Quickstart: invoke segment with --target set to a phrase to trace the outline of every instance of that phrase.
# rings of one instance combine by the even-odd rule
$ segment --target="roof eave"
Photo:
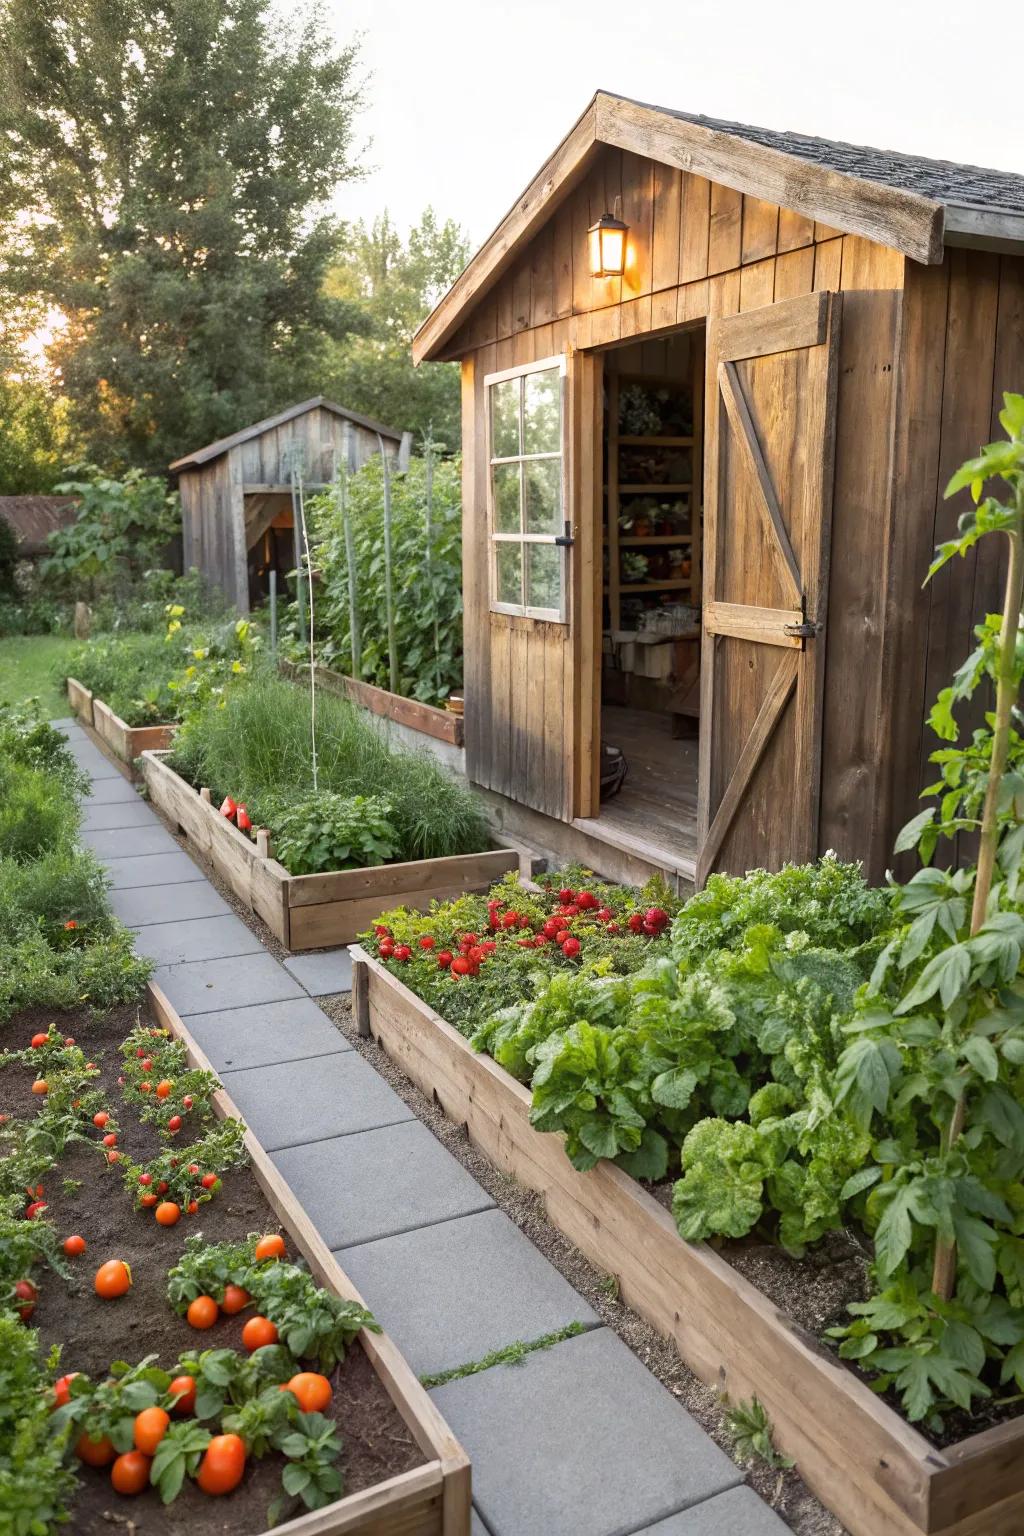
[[[512,264],[518,251],[572,189],[597,145],[608,144],[701,176],[890,247],[924,264],[939,264],[943,260],[945,220],[944,205],[910,192],[830,169],[730,133],[676,117],[657,108],[599,91],[570,132],[417,332],[411,345],[414,363],[437,358],[469,312]]]
[[[235,447],[263,433],[274,429],[316,408],[326,409],[343,418],[400,444],[403,437],[402,431],[382,424],[318,395],[208,445],[172,462],[168,472],[177,474],[187,470],[202,468],[218,459]]]

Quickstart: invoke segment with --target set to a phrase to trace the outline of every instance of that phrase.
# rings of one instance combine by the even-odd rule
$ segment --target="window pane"
[[[524,463],[525,487],[525,531],[531,533],[558,534],[562,532],[561,479],[562,463],[560,459],[532,461]]]
[[[557,368],[526,375],[524,379],[524,453],[559,452],[561,447],[560,434],[561,399],[561,374]]]
[[[520,453],[519,425],[520,379],[515,378],[491,386],[492,431],[491,458],[513,457]]]
[[[498,532],[519,534],[520,530],[520,480],[521,470],[519,464],[493,465],[494,529]]]
[[[518,605],[522,605],[522,545],[517,542],[496,542],[494,544],[497,567],[496,596],[498,602]]]
[[[527,606],[533,608],[543,608],[559,610],[561,606],[561,551],[557,546],[548,544],[529,544],[525,546],[527,554]]]

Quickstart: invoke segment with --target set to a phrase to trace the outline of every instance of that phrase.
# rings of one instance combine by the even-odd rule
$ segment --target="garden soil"
[[[59,1237],[80,1233],[88,1245],[84,1255],[67,1261],[77,1279],[72,1295],[59,1275],[36,1271],[40,1294],[33,1320],[44,1348],[61,1346],[60,1371],[84,1371],[97,1378],[116,1360],[154,1354],[162,1367],[172,1369],[182,1350],[215,1347],[241,1348],[241,1330],[250,1312],[219,1320],[212,1330],[196,1332],[168,1306],[165,1291],[167,1270],[178,1260],[187,1236],[199,1231],[212,1242],[237,1241],[250,1232],[277,1231],[278,1225],[248,1168],[227,1174],[216,1197],[172,1228],[159,1227],[148,1212],[133,1210],[117,1169],[106,1164],[94,1144],[71,1145],[54,1174],[44,1181],[45,1195]],[[208,1536],[250,1536],[265,1529],[265,1510],[279,1491],[283,1458],[272,1454],[249,1467],[237,1492],[214,1501],[190,1483],[166,1510],[152,1493],[129,1499],[111,1491],[108,1473],[84,1467],[69,1527],[78,1536],[176,1536],[192,1528]],[[334,1399],[329,1413],[338,1423],[344,1446],[341,1468],[347,1495],[423,1464],[423,1456],[358,1343],[332,1377]],[[76,1039],[102,1069],[101,1085],[108,1089],[111,1110],[121,1123],[119,1146],[140,1160],[158,1151],[156,1132],[137,1121],[117,1090],[118,1047],[139,1016],[136,1008],[121,1008],[98,1018],[86,1012],[59,1015],[59,1028]],[[32,1070],[13,1066],[0,1073],[0,1111],[25,1118],[38,1106],[31,1093]],[[92,1282],[98,1266],[111,1257],[125,1260],[132,1269],[132,1289],[114,1301],[96,1298]],[[35,1031],[47,1027],[53,1014],[37,1010],[17,1016],[4,1030],[4,1043],[14,1049],[27,1044]],[[298,1500],[282,1514],[282,1521],[304,1511]]]

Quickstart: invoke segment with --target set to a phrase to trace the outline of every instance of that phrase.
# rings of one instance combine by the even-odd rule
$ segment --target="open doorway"
[[[602,832],[657,848],[682,870],[696,859],[699,707],[704,354],[704,326],[610,349],[604,356],[603,545],[604,577],[601,691],[602,787],[599,820]]]

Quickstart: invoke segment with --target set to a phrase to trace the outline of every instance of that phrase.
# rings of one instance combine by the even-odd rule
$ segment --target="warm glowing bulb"
[[[622,221],[606,213],[588,231],[591,273],[594,277],[603,278],[621,276],[625,268],[627,227]]]

